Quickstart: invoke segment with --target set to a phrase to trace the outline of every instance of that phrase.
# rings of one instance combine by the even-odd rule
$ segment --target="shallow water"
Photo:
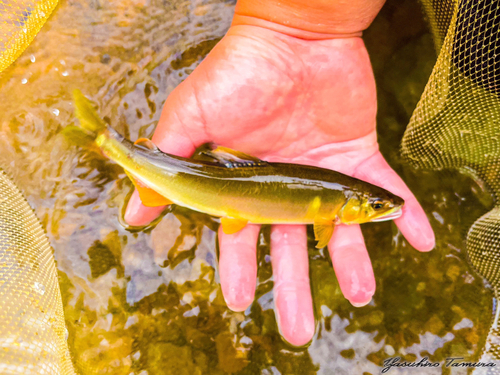
[[[341,294],[327,251],[315,249],[311,229],[309,247],[311,280],[318,331],[310,346],[298,349],[287,345],[280,337],[273,312],[272,277],[269,254],[269,228],[264,228],[259,239],[258,258],[259,265],[256,301],[245,313],[234,313],[226,307],[218,284],[215,219],[178,207],[144,231],[129,230],[121,224],[122,207],[133,187],[120,167],[95,155],[68,148],[56,134],[65,126],[75,121],[70,94],[77,87],[99,103],[100,111],[118,131],[133,139],[152,134],[167,94],[191,72],[229,27],[234,5],[232,1],[69,0],[63,1],[37,38],[17,62],[0,76],[0,161],[14,177],[45,226],[57,259],[71,351],[81,372],[115,374],[377,374],[384,359],[395,355],[411,361],[426,356],[435,363],[451,356],[478,360],[491,318],[491,292],[467,263],[463,238],[470,224],[491,206],[491,199],[475,182],[455,172],[417,172],[400,161],[398,149],[404,129],[435,62],[434,47],[416,1],[389,1],[364,37],[374,65],[379,93],[379,139],[383,154],[412,189],[428,214],[438,239],[435,251],[422,255],[410,247],[392,222],[362,225],[376,275],[377,290],[370,305],[355,309]],[[444,367],[417,373],[421,374],[459,374]]]

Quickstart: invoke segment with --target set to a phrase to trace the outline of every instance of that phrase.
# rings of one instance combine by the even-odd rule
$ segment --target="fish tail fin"
[[[96,151],[97,147],[95,144],[95,137],[79,127],[74,125],[68,125],[60,132],[65,137],[67,141],[78,146]]]
[[[95,140],[102,132],[108,128],[107,124],[104,121],[99,115],[95,107],[95,104],[84,96],[80,90],[73,90],[73,99],[76,117],[79,121],[79,126],[71,125],[65,127],[62,131],[62,133],[70,142],[82,147],[96,151],[98,151],[98,147],[95,144]]]
[[[73,90],[73,97],[76,116],[80,123],[80,127],[90,135],[96,137],[103,131],[108,128],[103,119],[100,117],[97,111],[93,102],[85,97],[80,90]]]

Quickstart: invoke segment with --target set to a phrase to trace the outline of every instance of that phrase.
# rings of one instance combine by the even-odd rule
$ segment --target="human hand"
[[[331,34],[322,29],[295,36],[300,30],[258,19],[255,23],[237,9],[233,25],[226,35],[192,74],[169,95],[152,141],[164,152],[189,157],[199,145],[210,141],[271,161],[300,163],[333,169],[378,185],[405,199],[402,217],[395,221],[402,233],[417,250],[428,251],[434,247],[434,235],[424,212],[405,184],[387,164],[378,150],[375,129],[376,102],[375,85],[367,52],[354,27]],[[304,226],[274,225],[271,230],[271,255],[274,279],[274,298],[278,324],[285,339],[293,345],[303,345],[312,338],[315,328],[309,280],[306,231]],[[219,266],[222,290],[228,306],[235,311],[245,310],[253,301],[257,276],[256,248],[260,225],[249,225],[236,234],[228,235],[219,230],[220,248]],[[375,291],[375,279],[359,225],[338,225],[328,247],[335,271],[344,296],[355,306],[367,305]],[[145,225],[158,216],[164,207],[144,207],[135,191],[126,210],[125,219],[130,225]]]

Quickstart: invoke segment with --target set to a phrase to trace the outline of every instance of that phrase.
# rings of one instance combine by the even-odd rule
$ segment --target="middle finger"
[[[309,264],[308,260],[306,227],[302,225],[273,225],[271,231],[271,260],[273,269],[275,310],[279,328],[282,335],[290,344],[297,346],[304,345],[312,339],[315,331],[315,324],[309,278]]]

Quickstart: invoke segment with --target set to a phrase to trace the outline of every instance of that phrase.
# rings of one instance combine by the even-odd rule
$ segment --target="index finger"
[[[403,207],[403,215],[394,221],[410,244],[416,249],[420,251],[429,251],[433,249],[435,245],[435,235],[424,211],[413,194],[404,182],[390,166],[383,157],[380,152],[378,152],[363,162],[355,169],[353,176],[381,187],[399,196],[405,200],[405,204]]]

